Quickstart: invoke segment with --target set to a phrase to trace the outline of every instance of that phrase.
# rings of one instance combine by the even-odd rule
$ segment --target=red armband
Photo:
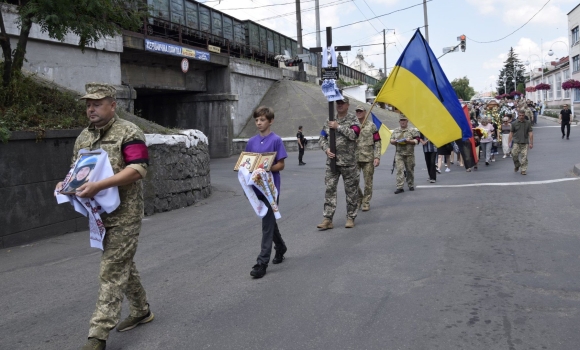
[[[360,132],[360,127],[356,125],[351,125],[350,128],[354,131],[357,136],[359,136]]]
[[[140,140],[135,140],[123,144],[121,148],[125,164],[135,164],[144,163],[148,164],[149,162],[148,150],[146,145],[144,141]]]

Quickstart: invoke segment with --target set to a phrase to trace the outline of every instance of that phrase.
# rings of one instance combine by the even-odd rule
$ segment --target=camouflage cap
[[[405,115],[401,113],[399,117],[399,120],[407,120],[408,122],[408,119]]]
[[[360,111],[364,111],[366,110],[364,106],[362,105],[358,105],[357,107],[356,105],[355,111],[362,110]]]
[[[343,99],[342,100],[338,100],[335,102],[341,101],[345,103],[349,103],[349,98],[343,95]]]
[[[96,100],[105,98],[106,97],[116,98],[116,89],[112,86],[108,84],[92,82],[93,83],[86,83],[85,87],[87,94],[81,97],[80,99],[92,99]]]

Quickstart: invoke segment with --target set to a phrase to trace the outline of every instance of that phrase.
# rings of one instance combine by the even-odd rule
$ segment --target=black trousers
[[[437,174],[436,170],[437,158],[437,152],[425,152],[424,154],[428,173],[429,177],[429,179],[434,180],[436,180],[436,176]]]
[[[570,135],[570,123],[565,123],[567,124],[562,123],[561,126],[561,128],[562,136],[566,136],[568,139]],[[565,127],[566,129],[566,135],[565,132]]]
[[[298,154],[299,163],[303,163],[304,147],[300,147],[300,144],[299,146],[299,156]]]
[[[263,195],[257,196],[268,208],[268,212],[262,219],[262,232],[261,251],[257,258],[257,263],[268,265],[270,259],[272,248],[272,243],[275,243],[275,249],[277,250],[285,246],[285,243],[282,238],[271,206],[267,199]]]

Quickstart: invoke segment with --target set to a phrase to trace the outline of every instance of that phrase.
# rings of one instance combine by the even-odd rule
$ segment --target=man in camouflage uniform
[[[99,279],[100,285],[96,307],[90,322],[89,339],[82,349],[86,350],[105,349],[109,333],[119,321],[123,298],[125,294],[130,302],[130,315],[116,327],[118,331],[127,331],[140,324],[150,322],[155,317],[151,311],[133,259],[136,252],[144,207],[142,184],[140,180],[146,176],[148,161],[148,153],[143,132],[135,124],[121,119],[115,114],[116,104],[116,89],[110,85],[98,83],[88,83],[86,87],[87,94],[80,99],[86,100],[87,113],[90,123],[77,138],[74,146],[73,163],[77,160],[79,149],[95,150],[102,149],[107,152],[114,175],[101,181],[87,183],[78,188],[76,195],[82,198],[91,198],[104,189],[117,186],[119,191],[120,203],[119,207],[111,213],[101,215],[107,232],[103,244],[104,250],[101,258]],[[62,189],[62,183],[58,183],[57,190]]]
[[[363,212],[370,210],[370,202],[372,195],[374,168],[379,166],[381,153],[381,140],[377,128],[372,119],[372,116],[365,121],[366,113],[364,106],[360,105],[355,108],[357,118],[361,124],[361,131],[357,141],[356,155],[357,161],[357,172],[362,171],[365,185],[363,192],[359,184],[358,195],[358,203]]]
[[[360,133],[360,125],[356,117],[348,113],[349,101],[346,96],[342,100],[336,101],[336,105],[337,113],[336,120],[332,121],[327,120],[322,130],[318,143],[327,156],[325,182],[326,186],[323,216],[324,218],[321,224],[317,225],[317,228],[324,230],[333,228],[332,220],[336,209],[337,201],[337,187],[339,178],[342,174],[346,194],[347,210],[347,219],[345,227],[350,228],[354,227],[354,221],[357,215],[358,206],[357,203],[359,179],[359,172],[357,171],[356,156],[356,141]],[[336,137],[336,154],[331,152],[329,140],[329,129],[334,129]],[[336,172],[331,170],[330,163],[332,158],[336,158]]]
[[[414,191],[414,169],[415,163],[414,148],[419,142],[420,136],[418,131],[414,128],[408,128],[408,120],[402,113],[399,118],[400,126],[394,130],[391,136],[390,143],[396,146],[396,151],[395,158],[397,173],[396,177],[397,187],[395,194],[404,192],[403,188],[405,180],[405,176],[404,172],[406,172],[407,183],[410,191]]]
[[[514,166],[514,171],[516,172],[521,169],[521,175],[527,175],[528,160],[527,158],[528,152],[528,146],[531,150],[533,147],[533,130],[531,121],[525,119],[525,114],[518,114],[518,117],[516,121],[512,123],[508,141],[509,144],[513,144],[511,153],[513,158]]]

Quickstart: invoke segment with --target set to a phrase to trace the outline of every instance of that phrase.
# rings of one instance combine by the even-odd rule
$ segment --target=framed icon
[[[249,172],[253,171],[260,156],[260,154],[258,153],[246,152],[242,152],[240,155],[234,168],[234,171],[239,171],[240,167],[242,167],[246,168]]]

